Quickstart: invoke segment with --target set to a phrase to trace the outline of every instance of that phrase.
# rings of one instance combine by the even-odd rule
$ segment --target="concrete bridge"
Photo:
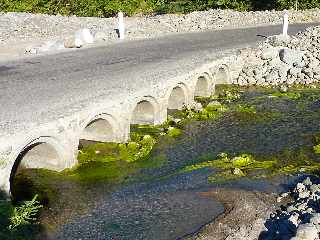
[[[0,62],[0,190],[10,195],[10,184],[19,166],[30,168],[45,168],[58,171],[74,166],[77,162],[79,140],[90,140],[106,142],[126,142],[129,138],[130,124],[160,124],[166,120],[168,109],[181,109],[183,105],[191,104],[196,96],[208,96],[213,93],[216,84],[231,83],[238,75],[242,67],[242,60],[236,53],[237,49],[254,44],[262,38],[257,35],[273,35],[281,31],[279,26],[232,30],[177,35],[151,40],[135,41],[74,51],[51,55],[28,58],[20,61]],[[291,28],[293,33],[304,29],[307,25],[296,25]]]

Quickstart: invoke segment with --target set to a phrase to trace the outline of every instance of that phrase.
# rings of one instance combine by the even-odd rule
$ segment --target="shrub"
[[[36,216],[38,215],[40,209],[43,207],[37,199],[39,195],[35,195],[33,199],[30,201],[26,201],[20,206],[14,208],[13,211],[11,218],[10,216],[10,221],[9,230],[13,230],[19,227],[19,226],[33,223],[37,220]]]
[[[67,15],[88,16],[107,17],[114,16],[117,12],[122,11],[129,15],[140,13],[146,14],[155,13],[186,13],[194,11],[220,8],[221,9],[232,9],[240,11],[258,10],[275,9],[279,10],[293,8],[295,7],[295,1],[277,0],[266,0],[264,1],[258,0],[176,0],[101,0],[0,0],[0,11],[9,12],[26,12],[37,13],[58,14]],[[299,9],[303,9],[320,7],[320,2],[317,0],[299,0]]]

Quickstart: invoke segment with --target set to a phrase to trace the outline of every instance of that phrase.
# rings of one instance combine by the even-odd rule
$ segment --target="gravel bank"
[[[127,39],[134,39],[154,37],[172,33],[209,30],[227,28],[247,27],[260,25],[273,24],[280,24],[282,21],[283,12],[275,11],[239,12],[231,10],[211,10],[207,11],[195,12],[184,15],[173,14],[150,16],[143,16],[129,17],[125,18]],[[116,32],[117,22],[117,18],[94,18],[70,16],[71,17],[59,16],[53,16],[41,14],[17,13],[0,13],[0,45],[10,44],[19,42],[44,40],[62,38],[72,35],[77,30],[83,28],[88,28],[93,34],[100,33],[100,39],[103,32],[104,39],[110,41],[114,40],[118,37]],[[320,22],[320,10],[317,9],[302,11],[290,11],[290,22],[294,23],[305,22]]]
[[[295,36],[281,36],[283,35],[269,37],[268,39],[257,48],[250,48],[241,52],[244,60],[244,66],[239,77],[235,82],[236,84],[243,85],[258,85],[262,86],[275,85],[308,84],[320,82],[320,26],[309,28],[303,32],[299,33]]]
[[[310,179],[308,176],[304,181],[300,182],[289,192],[284,193],[278,198],[278,202],[280,202],[284,199],[292,197],[292,200],[285,206],[273,213],[265,224],[268,229],[260,234],[260,239],[280,239],[287,240],[285,239],[298,240],[318,240],[320,232],[320,210],[319,206],[320,194],[320,190],[319,179]]]

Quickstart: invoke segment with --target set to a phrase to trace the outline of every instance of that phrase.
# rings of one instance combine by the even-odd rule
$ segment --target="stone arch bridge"
[[[77,164],[78,147],[80,140],[90,140],[106,142],[127,142],[130,135],[130,124],[160,124],[166,120],[168,109],[178,109],[193,102],[195,96],[209,96],[215,89],[216,84],[233,82],[238,76],[244,62],[238,54],[237,50],[254,44],[261,40],[261,36],[273,35],[279,33],[279,26],[267,26],[257,28],[239,29],[174,35],[160,39],[124,42],[106,47],[98,47],[31,58],[9,62],[0,62],[0,191],[10,195],[10,184],[19,166],[31,168],[45,168],[59,171]],[[305,25],[291,26],[292,33],[305,29]]]
[[[239,65],[237,57],[232,56],[220,59],[206,64],[185,74],[167,79],[160,84],[155,86],[146,94],[140,95],[138,94],[128,95],[126,99],[102,99],[92,107],[83,109],[72,114],[71,116],[61,117],[45,123],[32,129],[28,129],[20,132],[16,132],[9,137],[3,136],[0,137],[0,189],[10,195],[10,184],[19,166],[30,168],[43,168],[58,171],[74,166],[77,162],[78,147],[80,140],[90,140],[104,142],[125,142],[129,140],[130,130],[130,124],[160,124],[167,120],[167,111],[171,109],[180,109],[185,105],[191,104],[194,100],[194,96],[210,96],[215,90],[215,84],[229,84],[238,73]]]

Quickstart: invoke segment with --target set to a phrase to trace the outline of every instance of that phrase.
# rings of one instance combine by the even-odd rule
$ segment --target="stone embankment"
[[[257,48],[246,49],[241,53],[244,60],[244,66],[240,75],[235,83],[241,85],[258,85],[263,86],[272,85],[311,84],[320,81],[320,27],[308,28],[305,32],[300,33],[295,36],[273,36],[269,38]]]
[[[313,183],[310,178],[306,178],[303,182],[298,183],[292,191],[281,194],[277,201],[281,202],[285,198],[291,197],[292,201],[287,206],[283,206],[282,209],[272,214],[265,224],[267,230],[260,235],[262,239],[280,239],[303,240],[318,240],[320,232],[320,185],[318,179],[318,184]]]
[[[95,42],[113,42],[118,39],[117,29],[118,27],[117,18],[97,18],[79,17],[73,16],[69,17],[63,16],[53,16],[41,14],[17,13],[0,13],[0,46],[11,45],[28,42],[30,46],[27,45],[27,52],[34,53],[51,50],[58,50],[67,47],[80,47],[89,42],[78,41],[74,39],[80,29],[85,29],[89,30]],[[208,11],[194,12],[186,15],[176,14],[145,16],[125,17],[125,31],[126,39],[138,39],[162,36],[166,34],[231,28],[247,27],[261,25],[282,24],[283,11],[238,12],[231,10],[210,10]],[[290,23],[311,22],[320,22],[320,9],[316,9],[303,11],[290,11]]]

